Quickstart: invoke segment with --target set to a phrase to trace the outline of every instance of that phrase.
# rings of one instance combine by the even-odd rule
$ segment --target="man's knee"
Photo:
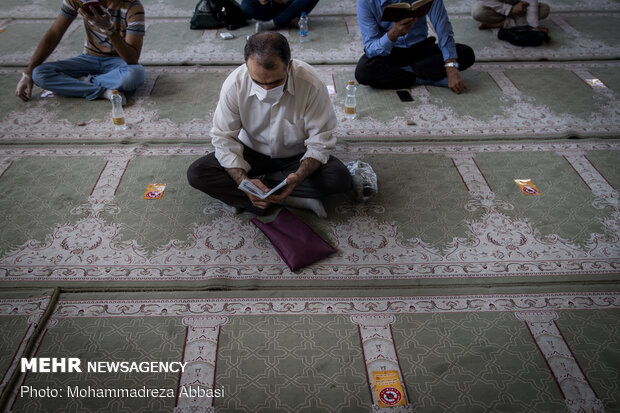
[[[370,59],[364,54],[359,60],[356,66],[355,73],[355,77],[358,83],[364,85],[369,85],[372,81],[373,77],[370,72],[369,61]]]
[[[133,91],[140,87],[145,81],[146,76],[146,72],[143,66],[139,64],[134,65],[128,65],[123,72],[122,77],[122,84],[121,89],[124,91]]]
[[[196,161],[189,166],[189,167],[186,174],[188,182],[192,187],[196,188],[199,184],[200,179],[199,178],[198,168],[196,164]]]
[[[480,22],[487,22],[485,18],[486,16],[486,9],[483,5],[478,2],[472,6],[472,9],[471,14],[473,19]]]
[[[205,183],[204,175],[208,175],[209,163],[204,161],[206,157],[202,157],[193,162],[188,168],[187,172],[187,176],[188,182],[192,187],[202,190]]]
[[[331,156],[327,164],[323,166],[324,170],[322,172],[322,190],[327,194],[333,194],[344,193],[352,189],[353,185],[352,178],[346,166],[339,160]]]
[[[484,23],[491,23],[491,24],[503,22],[505,20],[505,16],[501,14],[496,12],[490,8],[483,5],[482,2],[478,1],[473,5],[472,10],[472,18],[477,21]]]
[[[223,182],[228,182],[229,176],[225,169],[221,167],[215,156],[214,152],[207,155],[196,160],[189,166],[186,174],[188,182],[191,186],[205,193],[210,194],[218,191],[214,188],[220,187]]]
[[[544,3],[539,3],[539,18],[540,20],[544,19],[548,17],[550,13],[550,7],[548,4]]]
[[[473,65],[475,61],[475,54],[472,48],[466,45],[461,44],[457,44],[457,50],[459,65],[461,71],[465,70]]]
[[[255,0],[243,0],[240,7],[245,15],[251,18],[254,18],[257,5]]]
[[[43,64],[34,68],[31,76],[34,83],[38,86],[44,89],[46,88],[46,84],[49,77],[55,70],[48,65]]]

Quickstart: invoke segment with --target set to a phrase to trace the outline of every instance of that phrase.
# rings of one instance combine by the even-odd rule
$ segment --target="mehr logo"
[[[40,373],[75,372],[82,372],[81,365],[80,367],[81,362],[79,358],[33,358],[29,360],[25,358],[21,358],[21,372],[23,373],[29,371],[35,373],[39,372]]]
[[[184,372],[188,362],[178,362],[148,361],[137,362],[135,361],[88,361],[83,368],[90,373],[153,373]],[[21,372],[24,373],[28,371],[33,373],[82,372],[81,360],[78,358],[35,358],[29,359],[25,358],[21,358]]]

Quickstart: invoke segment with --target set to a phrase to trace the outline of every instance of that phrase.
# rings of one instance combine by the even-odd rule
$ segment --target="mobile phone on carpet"
[[[401,102],[410,102],[414,101],[414,100],[409,91],[405,90],[397,90],[396,92]]]

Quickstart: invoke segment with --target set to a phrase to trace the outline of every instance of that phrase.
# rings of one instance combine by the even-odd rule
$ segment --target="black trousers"
[[[387,56],[378,56],[370,58],[365,54],[360,58],[356,66],[355,77],[359,83],[377,88],[388,89],[400,89],[413,87],[416,78],[428,80],[442,80],[446,75],[443,56],[439,47],[436,43],[434,37],[428,37],[427,39],[408,48],[393,48],[391,54]],[[457,43],[456,47],[458,59],[459,70],[463,71],[472,66],[475,61],[475,55],[471,47]],[[401,68],[403,66],[412,66],[414,72],[407,71]]]
[[[190,185],[195,188],[227,204],[244,209],[259,215],[265,214],[265,210],[255,207],[251,202],[245,192],[238,189],[236,183],[216,158],[213,152],[192,163],[188,169],[187,176]],[[348,170],[344,164],[334,156],[330,156],[328,162],[322,165],[310,176],[294,189],[290,195],[305,198],[318,198],[329,195],[346,192],[352,189],[352,179]],[[247,175],[251,178],[261,177],[261,181],[270,188],[274,187],[289,175],[298,169],[303,154],[285,158],[270,158],[245,146],[243,154],[244,159],[250,164],[251,168]]]

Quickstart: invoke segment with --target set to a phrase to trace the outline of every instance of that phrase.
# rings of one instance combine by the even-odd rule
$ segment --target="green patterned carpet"
[[[336,155],[344,161],[362,160],[371,164],[378,176],[379,194],[362,204],[338,196],[325,200],[328,219],[320,219],[306,211],[292,210],[339,250],[335,255],[292,273],[246,213],[235,215],[185,182],[187,165],[212,150],[208,134],[222,81],[240,63],[244,39],[253,26],[234,31],[235,39],[223,42],[214,31],[190,31],[188,21],[197,0],[144,0],[148,24],[143,57],[147,72],[146,84],[127,99],[126,116],[130,129],[119,133],[112,130],[109,102],[42,96],[39,88],[27,104],[10,95],[0,105],[0,332],[0,412],[208,412],[407,413],[454,412],[620,412],[620,52],[616,28],[620,14],[619,0],[549,0],[553,15],[546,22],[554,42],[537,49],[522,49],[498,42],[494,31],[478,31],[469,14],[473,0],[445,0],[458,40],[474,47],[479,62],[462,75],[469,90],[460,96],[436,87],[412,88],[413,103],[401,103],[394,92],[358,87],[358,119],[344,119],[344,88],[362,51],[354,0],[321,0],[311,17],[311,43],[300,45],[294,31],[282,31],[291,41],[293,56],[313,63],[330,92],[338,118]],[[61,0],[3,0],[0,15],[0,87],[11,92],[38,41],[57,13]],[[78,358],[83,372],[22,372],[21,358]],[[169,371],[93,371],[87,363],[182,363],[183,368]],[[75,23],[51,59],[74,55],[82,49],[82,29]],[[142,200],[147,185],[156,181],[168,185],[161,200]],[[373,373],[392,372],[398,381],[381,394]],[[513,180],[530,178],[542,194],[526,197]],[[398,406],[384,407],[388,395],[401,397]],[[600,78],[606,88],[593,88],[587,81]]]

